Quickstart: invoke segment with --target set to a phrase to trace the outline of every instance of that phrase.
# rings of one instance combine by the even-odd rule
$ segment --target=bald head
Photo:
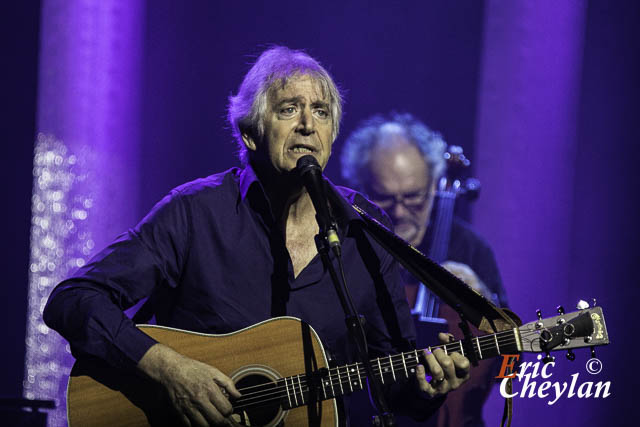
[[[396,233],[415,246],[421,243],[427,227],[436,184],[445,169],[444,152],[446,144],[439,133],[433,131],[410,114],[398,114],[394,113],[387,116],[377,115],[368,119],[348,137],[342,151],[341,159],[343,176],[350,186],[365,193],[387,211],[394,223]]]
[[[368,178],[366,191],[375,203],[380,205],[390,216],[395,226],[395,230],[398,235],[413,245],[418,246],[424,237],[427,227],[432,205],[435,183],[430,178],[432,174],[427,163],[417,146],[408,139],[402,128],[390,125],[387,129],[381,129],[380,136],[371,150],[367,171]]]

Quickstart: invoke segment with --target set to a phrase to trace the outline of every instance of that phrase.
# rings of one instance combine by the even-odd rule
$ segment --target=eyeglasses
[[[371,201],[372,201],[384,210],[388,211],[395,207],[396,205],[401,204],[407,209],[411,211],[417,211],[423,208],[430,196],[430,192],[428,188],[423,189],[412,192],[389,195],[378,194],[374,192],[370,192]]]

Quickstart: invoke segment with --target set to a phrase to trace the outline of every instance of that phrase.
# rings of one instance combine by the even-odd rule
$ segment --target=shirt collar
[[[254,183],[256,183],[264,193],[262,186],[254,170],[248,163],[241,171],[239,181],[239,185],[241,200],[245,199],[249,190]]]
[[[355,197],[356,193],[351,190],[341,187],[336,187],[331,181],[327,179],[328,197],[339,225],[341,228],[346,227],[354,220],[360,220],[360,216],[351,205],[356,200],[350,201],[348,200]],[[244,201],[248,197],[250,189],[254,187],[261,193],[268,206],[270,206],[270,202],[264,190],[260,181],[251,165],[248,164],[241,170],[239,179],[240,201]]]

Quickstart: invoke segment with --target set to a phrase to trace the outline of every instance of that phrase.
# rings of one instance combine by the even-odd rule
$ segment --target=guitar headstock
[[[597,306],[589,307],[586,302],[580,301],[577,312],[565,313],[562,307],[558,307],[558,315],[543,319],[540,310],[537,311],[538,320],[519,326],[523,352],[546,352],[549,359],[548,352],[564,350],[568,351],[567,356],[570,360],[576,359],[571,349],[590,347],[592,357],[596,357],[594,347],[609,344],[609,339],[602,308]]]

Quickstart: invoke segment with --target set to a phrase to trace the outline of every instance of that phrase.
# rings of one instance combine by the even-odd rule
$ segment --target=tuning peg
[[[591,358],[596,358],[596,356],[595,347],[591,346],[593,347],[590,347],[591,353]]]
[[[597,302],[596,303],[596,298],[592,298],[592,307],[595,307]]]
[[[479,180],[475,178],[467,178],[463,185],[464,191],[464,195],[469,201],[473,201],[478,198],[479,194],[481,190],[481,184]]]
[[[568,360],[573,361],[574,361],[576,357],[572,350],[570,348],[567,352],[566,356]]]
[[[536,329],[540,329],[544,327],[542,320],[541,310],[537,308],[536,313],[538,320],[535,325]]]
[[[546,356],[542,359],[543,363],[546,364],[554,361],[555,359],[555,357],[550,355],[549,352],[546,352]]]
[[[560,306],[557,306],[557,312],[562,315],[563,314],[565,313],[564,307],[562,305],[558,305]]]
[[[589,308],[589,304],[587,301],[583,300],[579,300],[576,307],[579,310],[581,310]]]

